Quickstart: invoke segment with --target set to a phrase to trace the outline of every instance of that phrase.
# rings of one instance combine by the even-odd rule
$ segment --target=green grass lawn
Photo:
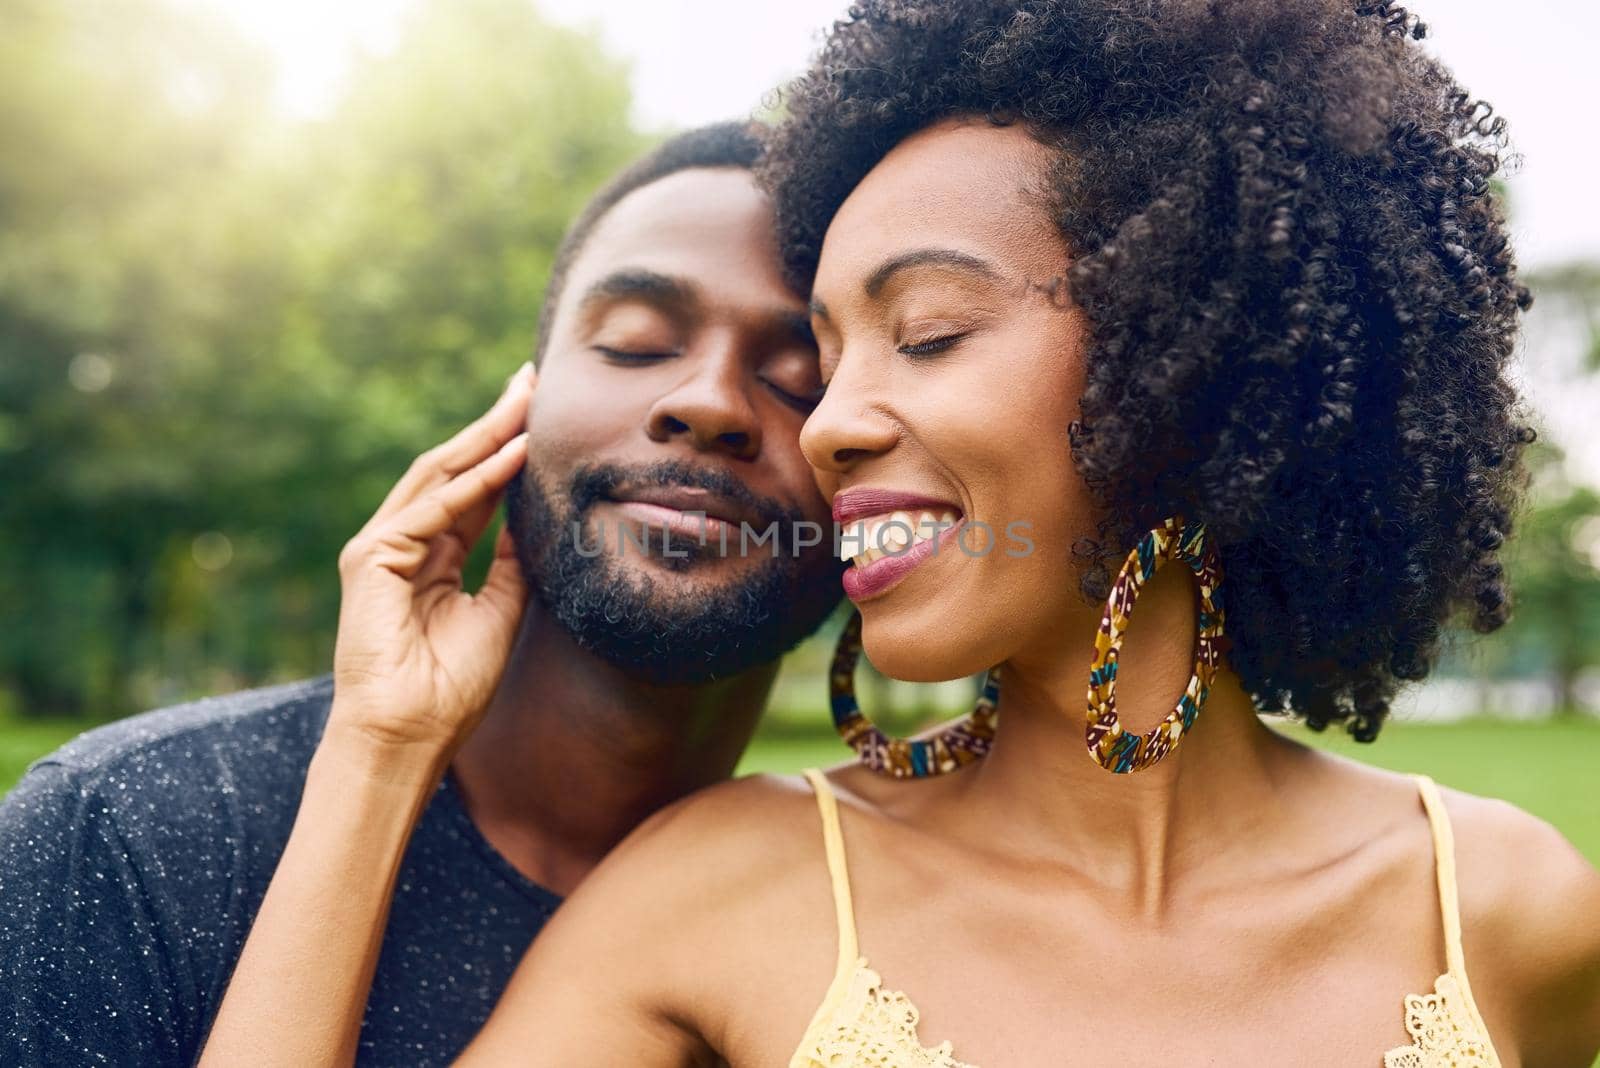
[[[11,788],[30,762],[52,751],[94,724],[72,720],[34,720],[6,717],[0,717],[0,795]]]
[[[1555,825],[1592,862],[1600,867],[1600,720],[1590,718],[1531,722],[1479,719],[1447,724],[1388,723],[1377,741],[1369,745],[1355,742],[1342,732],[1315,733],[1295,725],[1279,725],[1280,730],[1307,743],[1391,770],[1426,773],[1440,783],[1468,792],[1507,800]],[[836,737],[805,738],[758,736],[739,768],[742,773],[761,771],[793,772],[807,766],[830,766],[850,755],[848,750]]]
[[[1589,859],[1600,866],[1600,719],[1518,722],[1484,719],[1437,725],[1389,723],[1376,743],[1362,746],[1341,733],[1316,734],[1294,726],[1281,727],[1296,738],[1388,769],[1426,772],[1441,783],[1473,793],[1503,798],[1545,819],[1561,830]],[[756,739],[740,767],[740,772],[767,771],[793,772],[807,766],[828,766],[845,758],[849,751],[833,735],[793,737],[765,733]],[[28,763],[58,746],[88,726],[82,723],[0,719],[0,792],[9,790]]]

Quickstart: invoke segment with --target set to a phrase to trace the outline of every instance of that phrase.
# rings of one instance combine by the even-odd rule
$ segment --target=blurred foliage
[[[1551,679],[1556,691],[1556,709],[1563,714],[1574,714],[1580,707],[1579,681],[1585,671],[1600,664],[1600,495],[1592,487],[1571,485],[1560,474],[1561,454],[1546,445],[1531,452],[1535,475],[1534,506],[1523,515],[1505,552],[1515,601],[1511,620],[1482,651],[1480,667],[1497,675],[1536,676]]]
[[[359,62],[335,111],[318,121],[290,121],[275,111],[271,59],[225,21],[161,0],[7,0],[0,8],[0,350],[0,715],[108,718],[189,696],[326,671],[337,609],[336,555],[414,456],[480,412],[529,351],[551,258],[564,226],[604,177],[644,148],[648,139],[630,126],[628,72],[589,36],[547,23],[528,0],[424,0],[389,53]],[[1456,672],[1557,678],[1570,704],[1582,673],[1600,662],[1600,499],[1550,476],[1520,526],[1509,557],[1519,607],[1512,626],[1445,664]],[[971,686],[892,684],[861,666],[863,702],[910,728],[971,701]],[[1541,301],[1588,325],[1588,374],[1600,368],[1600,267],[1576,264],[1535,281]],[[818,724],[827,637],[792,658],[777,703]]]
[[[1578,261],[1536,273],[1530,281],[1530,287],[1537,295],[1541,308],[1546,307],[1554,300],[1563,304],[1569,314],[1581,324],[1585,337],[1582,359],[1586,371],[1600,371],[1600,263]]]
[[[190,693],[327,670],[337,603],[336,554],[415,455],[476,415],[529,352],[544,283],[564,225],[600,181],[646,144],[630,124],[627,71],[588,36],[548,24],[526,0],[438,0],[420,5],[393,52],[361,62],[338,109],[323,121],[291,122],[273,112],[271,62],[224,22],[153,0],[7,0],[0,16],[0,298],[0,683],[6,703],[27,714],[114,716]]]

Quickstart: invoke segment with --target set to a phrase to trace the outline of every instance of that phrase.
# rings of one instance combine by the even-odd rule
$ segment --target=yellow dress
[[[903,992],[889,988],[859,952],[836,800],[827,779],[814,768],[803,772],[814,789],[821,817],[839,930],[839,952],[835,975],[789,1063],[789,1068],[978,1068],[955,1058],[950,1041],[926,1048],[918,1035],[919,1011]],[[1383,1054],[1383,1068],[1500,1068],[1500,1062],[1472,996],[1462,954],[1452,829],[1435,783],[1427,776],[1414,774],[1430,824],[1446,947],[1446,971],[1436,979],[1432,993],[1404,997],[1405,1025],[1412,1042]]]

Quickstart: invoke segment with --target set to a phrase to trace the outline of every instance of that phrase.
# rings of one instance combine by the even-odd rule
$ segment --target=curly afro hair
[[[901,139],[947,116],[976,116],[1023,126],[1054,151],[1048,205],[1072,255],[1065,284],[1091,324],[1081,418],[1068,428],[1074,464],[1106,511],[1095,537],[1079,545],[1084,596],[1105,597],[1110,571],[1141,533],[1175,512],[1207,523],[1225,565],[1230,660],[1260,711],[1298,715],[1317,730],[1339,721],[1362,742],[1376,737],[1400,681],[1424,679],[1438,657],[1444,627],[1460,613],[1481,633],[1503,625],[1511,608],[1499,553],[1528,480],[1521,452],[1534,435],[1504,374],[1530,294],[1519,281],[1492,179],[1508,152],[1503,121],[1421,49],[1424,26],[1398,5],[1364,0],[861,0],[832,28],[812,66],[783,92],[787,113],[756,172],[773,194],[791,280],[808,289],[828,222],[854,186]]]

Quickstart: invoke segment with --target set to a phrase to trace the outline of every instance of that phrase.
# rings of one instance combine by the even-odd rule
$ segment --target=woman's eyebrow
[[[896,273],[913,268],[932,266],[953,269],[990,282],[1000,281],[1003,277],[1000,271],[990,262],[970,253],[944,248],[922,248],[897,254],[882,262],[862,284],[868,297],[876,298]],[[832,321],[830,312],[822,300],[814,295],[809,300],[808,310],[811,317],[824,322]]]
[[[975,255],[954,249],[938,248],[922,248],[896,254],[879,265],[864,282],[865,293],[870,297],[876,297],[892,277],[899,271],[921,266],[939,266],[978,276],[987,281],[1000,281],[1001,273],[991,263]]]

